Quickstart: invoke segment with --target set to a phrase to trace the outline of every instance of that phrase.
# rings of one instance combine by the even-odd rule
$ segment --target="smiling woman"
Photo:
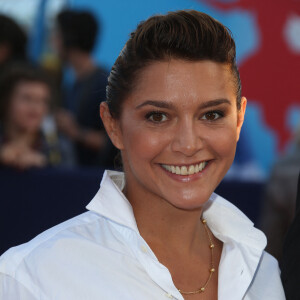
[[[110,117],[108,105],[102,104],[102,116],[107,128],[108,133],[112,132],[111,139],[122,152],[123,163],[127,181],[125,193],[130,202],[142,207],[148,211],[147,206],[152,205],[162,199],[178,208],[185,209],[201,209],[202,205],[206,202],[229,168],[233,160],[237,141],[243,121],[246,103],[246,98],[241,99],[241,109],[237,110],[235,87],[232,81],[232,74],[228,65],[207,60],[194,62],[176,59],[154,62],[143,69],[140,73],[134,89],[122,105],[122,112],[118,119]]]
[[[90,211],[44,233],[29,243],[9,251],[0,259],[0,295],[7,299],[181,299],[259,300],[264,299],[281,300],[285,298],[280,280],[278,265],[275,259],[265,252],[266,239],[263,233],[253,227],[253,223],[234,206],[213,192],[232,163],[244,118],[247,98],[241,97],[241,85],[235,61],[235,44],[228,30],[220,23],[206,14],[194,11],[179,11],[152,17],[139,25],[130,37],[111,70],[107,91],[107,101],[100,104],[100,113],[107,132],[113,143],[121,152],[124,172],[107,171],[104,175],[99,192],[87,207]]]

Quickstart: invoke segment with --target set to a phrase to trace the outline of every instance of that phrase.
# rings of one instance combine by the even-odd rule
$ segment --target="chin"
[[[192,211],[201,209],[203,206],[208,200],[211,194],[207,195],[201,195],[201,197],[198,196],[198,195],[194,197],[189,197],[183,196],[179,198],[177,196],[175,200],[174,198],[168,203],[170,203],[175,207],[182,210]]]
[[[190,203],[192,204],[182,203],[180,204],[171,204],[178,209],[185,211],[197,211],[201,210],[203,206],[205,203],[200,204]]]

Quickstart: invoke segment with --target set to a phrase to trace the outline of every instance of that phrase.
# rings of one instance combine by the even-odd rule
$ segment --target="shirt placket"
[[[134,251],[138,260],[145,270],[149,276],[162,290],[162,299],[170,299],[185,300],[175,286],[172,279],[171,275],[169,271],[165,266],[160,263],[153,252],[149,246],[141,236],[137,234],[137,247],[135,247]]]

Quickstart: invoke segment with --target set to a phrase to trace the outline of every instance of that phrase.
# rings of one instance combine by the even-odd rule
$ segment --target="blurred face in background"
[[[10,103],[8,109],[6,119],[7,125],[21,131],[33,133],[40,130],[41,124],[44,118],[48,112],[49,107],[50,93],[49,87],[43,82],[38,82],[22,81],[17,83],[11,95]]]

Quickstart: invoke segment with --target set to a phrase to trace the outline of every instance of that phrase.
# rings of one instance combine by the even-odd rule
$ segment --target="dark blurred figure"
[[[10,63],[13,61],[22,61],[26,60],[27,37],[25,33],[19,25],[15,21],[8,17],[0,14],[0,72],[4,68],[6,64]]]
[[[72,150],[69,144],[61,138],[57,136],[55,130],[43,127],[43,122],[48,114],[50,103],[52,96],[52,87],[46,75],[39,69],[27,64],[14,64],[7,67],[0,78],[0,165],[21,169],[25,169],[33,167],[43,167],[47,165],[72,165],[74,157],[72,159]]]
[[[100,102],[105,100],[107,80],[108,72],[101,67],[95,64],[91,55],[96,39],[98,31],[98,25],[93,15],[90,12],[65,10],[60,13],[57,17],[57,27],[54,39],[54,45],[61,59],[72,68],[75,74],[75,81],[70,90],[65,93],[63,101],[63,108],[57,114],[57,120],[58,128],[74,142],[76,146],[77,159],[80,165],[95,166],[95,165],[109,167],[113,166],[113,158],[115,154],[114,148],[107,137],[105,130],[99,115],[99,108]]]
[[[267,236],[268,242],[266,250],[280,261],[284,239],[284,238],[295,214],[295,207],[297,191],[297,181],[300,168],[300,127],[298,127],[294,134],[292,150],[281,158],[273,167],[270,178],[266,186],[263,208],[261,216],[261,228]]]
[[[298,186],[297,200],[296,207],[296,213],[295,218],[289,230],[285,240],[281,265],[282,274],[281,275],[284,288],[287,300],[300,300],[300,291],[299,287],[300,279],[300,175],[299,173]]]

